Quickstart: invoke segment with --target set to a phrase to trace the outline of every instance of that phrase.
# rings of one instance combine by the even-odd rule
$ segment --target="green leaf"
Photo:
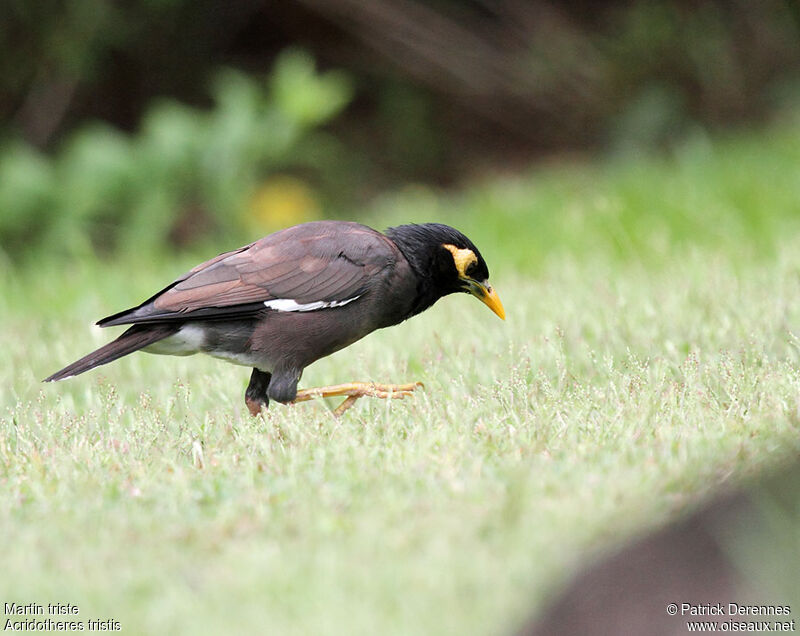
[[[279,57],[275,65],[272,81],[272,94],[278,107],[291,120],[302,126],[309,126],[322,123],[329,120],[343,109],[351,99],[353,91],[352,83],[346,74],[336,71],[330,71],[323,74],[316,74],[313,59],[308,53],[296,50],[290,50]]]
[[[32,222],[38,221],[50,208],[54,191],[53,171],[49,161],[31,147],[19,144],[9,147],[0,158],[0,239],[5,233],[16,232]]]

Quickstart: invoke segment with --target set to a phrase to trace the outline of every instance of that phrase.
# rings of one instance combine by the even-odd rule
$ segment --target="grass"
[[[680,514],[710,492],[743,479],[799,451],[800,407],[800,238],[795,219],[800,199],[798,127],[679,149],[672,158],[544,169],[524,178],[496,179],[450,197],[415,189],[384,200],[366,221],[435,218],[461,226],[481,246],[508,313],[505,324],[468,296],[448,298],[417,319],[374,335],[306,370],[303,387],[352,380],[425,381],[425,391],[404,402],[362,401],[337,421],[323,403],[271,408],[266,417],[249,418],[242,402],[248,371],[206,358],[165,358],[138,354],[71,381],[43,386],[38,380],[109,338],[108,332],[89,328],[89,321],[136,303],[193,262],[51,263],[3,274],[0,301],[0,510],[6,547],[0,560],[0,599],[6,602],[75,602],[82,620],[114,618],[130,633],[455,634],[507,633],[533,612],[587,555]]]

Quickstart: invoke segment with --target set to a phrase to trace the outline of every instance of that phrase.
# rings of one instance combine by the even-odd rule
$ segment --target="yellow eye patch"
[[[472,264],[477,262],[477,257],[473,251],[469,249],[460,249],[451,244],[443,244],[443,247],[452,253],[456,269],[460,277],[467,278],[466,269]]]

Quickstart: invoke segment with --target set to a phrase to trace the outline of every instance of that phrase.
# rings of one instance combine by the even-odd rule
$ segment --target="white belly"
[[[237,353],[221,350],[210,350],[205,347],[205,328],[196,324],[186,324],[176,333],[142,349],[144,352],[160,355],[186,356],[198,353],[205,353],[211,356],[234,364],[251,367],[257,367],[264,371],[270,371],[264,368],[264,360],[250,353]]]
[[[271,370],[265,367],[264,360],[251,354],[243,353],[234,353],[216,350],[211,350],[209,351],[204,351],[206,354],[218,359],[242,366],[253,367],[258,367],[261,371],[270,372]]]
[[[202,351],[205,340],[204,330],[200,326],[188,324],[181,327],[181,329],[176,333],[144,348],[142,350],[152,354],[183,356],[194,354]]]

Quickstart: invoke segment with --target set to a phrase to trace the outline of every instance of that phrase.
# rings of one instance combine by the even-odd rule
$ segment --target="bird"
[[[99,327],[130,326],[116,339],[44,379],[45,383],[67,379],[136,351],[181,356],[202,353],[253,369],[245,394],[246,407],[254,417],[268,407],[271,400],[288,405],[320,397],[346,397],[333,414],[340,415],[361,397],[402,398],[411,395],[422,383],[394,384],[359,382],[297,390],[304,369],[316,361],[346,347],[377,329],[393,326],[428,309],[442,297],[461,291],[477,297],[504,321],[505,311],[497,293],[489,283],[488,265],[475,245],[462,232],[441,223],[406,224],[388,228],[383,233],[353,221],[313,221],[282,229],[241,248],[221,254],[192,269],[140,304],[97,321]]]

